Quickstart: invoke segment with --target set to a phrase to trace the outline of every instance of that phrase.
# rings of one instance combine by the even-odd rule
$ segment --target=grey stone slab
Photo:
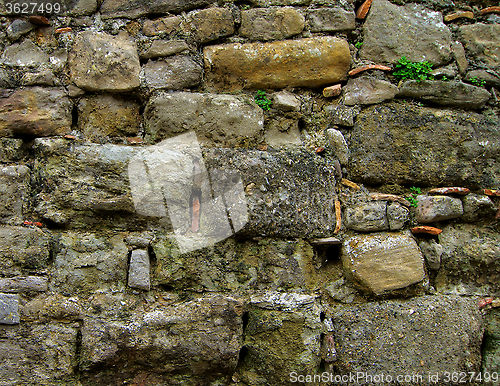
[[[26,211],[29,204],[30,188],[30,171],[28,167],[23,165],[17,165],[13,166],[8,166],[0,167],[0,191],[4,193],[0,198],[0,222],[11,225],[18,225],[22,224],[24,219],[23,215]]]
[[[161,60],[154,61],[150,61],[143,66],[142,75],[144,85],[151,90],[163,89],[176,90],[181,90],[187,88],[198,86],[202,80],[203,68],[190,57],[185,55],[180,55],[173,57],[165,58]]]
[[[49,62],[49,55],[47,54],[37,46],[30,40],[26,39],[21,43],[9,46],[3,50],[2,59],[4,65],[16,67],[36,67]]]
[[[19,313],[19,296],[12,294],[0,294],[0,324],[19,324],[20,320]]]
[[[374,104],[393,99],[398,93],[398,87],[389,82],[373,78],[361,77],[360,78],[350,79],[344,89],[344,104],[350,106],[357,104],[366,105]]]
[[[129,266],[128,285],[130,287],[149,291],[151,286],[150,275],[150,262],[149,255],[147,251],[148,250],[134,249],[131,254]]]
[[[0,291],[3,292],[13,293],[22,292],[44,292],[48,290],[48,278],[39,276],[16,276],[18,277],[6,278],[0,278]]]
[[[494,69],[498,69],[500,65],[500,49],[498,44],[500,35],[500,25],[494,24],[475,23],[470,25],[464,25],[459,28],[459,37],[467,53],[480,63],[482,63]]]
[[[135,0],[131,1],[125,0],[105,0],[102,4],[100,10],[102,14],[103,18],[117,18],[122,17],[135,19],[136,18],[147,15],[156,15],[171,12],[178,13],[196,8],[201,8],[210,3],[210,0],[159,0],[152,3],[146,0]]]
[[[333,32],[351,30],[355,29],[355,15],[353,11],[347,11],[342,8],[332,7],[334,8],[321,8],[308,11],[307,16],[309,27],[312,32]]]
[[[416,218],[419,223],[429,223],[462,217],[463,213],[463,207],[462,202],[460,199],[447,196],[417,196],[418,202],[416,210]]]
[[[387,203],[380,201],[371,201],[371,202],[349,205],[345,210],[345,223],[347,228],[359,231],[374,231],[387,230],[389,229],[389,225],[387,217]]]

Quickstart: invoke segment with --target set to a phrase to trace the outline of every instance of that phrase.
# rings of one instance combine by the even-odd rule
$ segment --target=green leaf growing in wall
[[[410,79],[419,81],[426,80],[433,80],[434,78],[431,73],[432,69],[432,64],[427,61],[417,62],[413,62],[409,60],[404,56],[395,64],[393,75],[397,78],[403,80]]]
[[[483,79],[478,79],[475,75],[473,78],[472,76],[469,80],[470,83],[478,87],[484,87],[486,85],[486,81]]]
[[[354,46],[358,49],[358,50],[362,48],[363,42],[356,42]]]
[[[414,186],[410,188],[411,193],[412,192],[410,196],[405,197],[405,199],[409,202],[412,207],[417,207],[418,205],[418,201],[417,196],[422,193],[420,188],[418,187],[414,187]]]
[[[265,91],[259,90],[258,90],[254,98],[257,105],[266,111],[270,110],[270,109],[272,105],[272,101],[267,98]]]

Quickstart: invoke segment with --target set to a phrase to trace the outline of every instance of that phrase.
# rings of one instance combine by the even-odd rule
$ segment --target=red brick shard
[[[356,13],[356,18],[361,20],[365,18],[367,15],[371,6],[373,0],[366,0],[358,9]]]
[[[488,7],[481,10],[481,14],[483,15],[491,13],[500,13],[500,6],[491,6],[493,7]]]
[[[351,76],[357,75],[358,73],[363,72],[369,70],[377,70],[388,71],[392,70],[392,68],[387,66],[376,64],[369,64],[371,65],[367,65],[359,67],[358,67],[349,71],[348,75]]]
[[[323,96],[326,97],[332,97],[340,95],[341,91],[341,84],[337,84],[337,85],[330,86],[323,89]]]
[[[63,27],[56,29],[54,32],[57,34],[67,33],[72,32],[72,28],[70,27]]]
[[[430,190],[428,194],[440,194],[438,195],[445,194],[453,194],[466,195],[470,193],[470,189],[466,188],[458,187],[444,187],[442,188],[435,188]]]
[[[404,198],[400,196],[392,194],[378,193],[370,193],[370,198],[373,200],[378,200],[396,202],[408,207],[411,206],[410,202]]]
[[[490,196],[495,196],[500,197],[500,190],[486,189],[484,189],[484,194]]]
[[[442,231],[443,230],[434,227],[428,226],[418,226],[410,229],[413,234],[424,234],[437,235],[441,233]]]
[[[50,24],[49,20],[46,17],[38,15],[31,15],[28,20],[33,24],[41,26],[49,26]]]

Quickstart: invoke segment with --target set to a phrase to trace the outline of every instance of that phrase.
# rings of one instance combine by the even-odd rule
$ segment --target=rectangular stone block
[[[20,225],[23,221],[23,213],[29,205],[30,193],[29,189],[30,185],[30,169],[23,165],[16,165],[14,166],[8,166],[0,167],[0,191],[3,193],[0,197],[0,222],[11,225]]]
[[[0,324],[19,324],[20,319],[19,314],[19,296],[12,294],[4,294],[0,293]]]
[[[32,276],[16,276],[18,277],[6,278],[0,278],[0,291],[5,292],[42,292],[47,291],[48,287],[48,277]]]
[[[243,89],[301,87],[315,88],[333,84],[346,79],[350,64],[350,53],[348,44],[346,40],[333,37],[319,37],[266,43],[230,44],[205,47],[204,52],[206,82],[209,87],[219,90],[234,90]]]
[[[129,268],[128,283],[129,287],[141,289],[149,291],[150,289],[150,261],[148,252],[144,250],[137,249],[132,251],[130,259]]]

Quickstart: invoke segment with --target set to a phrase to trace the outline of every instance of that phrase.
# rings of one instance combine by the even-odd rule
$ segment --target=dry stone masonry
[[[493,0],[154,0],[49,0],[24,13],[21,0],[0,1],[0,252],[0,386],[209,385],[213,386],[316,385],[450,385],[454,375],[467,374],[467,385],[498,385],[500,379],[500,7]],[[401,77],[394,73],[403,56],[408,61]]]

